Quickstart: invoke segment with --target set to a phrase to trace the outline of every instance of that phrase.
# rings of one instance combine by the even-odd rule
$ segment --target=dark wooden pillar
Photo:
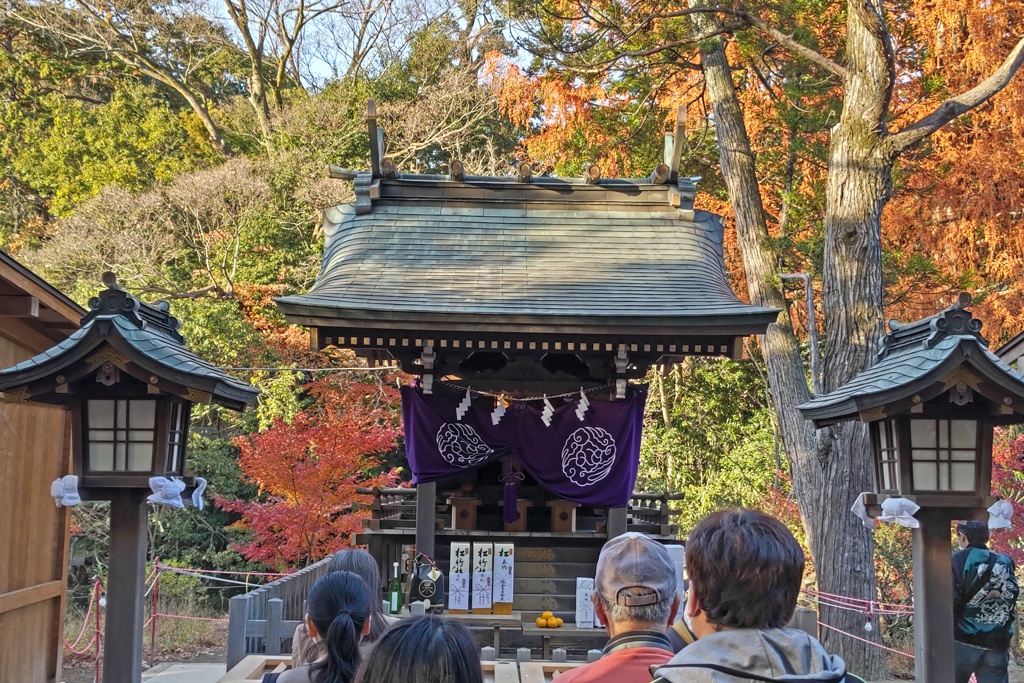
[[[913,531],[913,553],[915,628],[916,680],[931,683],[954,683],[954,644],[950,525],[954,514],[946,510],[923,508],[915,515],[922,525]]]
[[[610,539],[621,535],[625,533],[627,528],[627,508],[621,507],[619,508],[609,508],[607,512],[607,537]]]
[[[111,499],[110,520],[109,570],[107,586],[105,641],[103,665],[103,683],[140,683],[141,675],[143,640],[143,607],[147,534],[147,510],[146,501],[149,490],[125,489],[114,492]]]
[[[436,496],[436,482],[418,483],[416,489],[417,494],[416,503],[416,550],[434,559],[435,547],[435,532],[436,526],[435,522],[437,501]]]

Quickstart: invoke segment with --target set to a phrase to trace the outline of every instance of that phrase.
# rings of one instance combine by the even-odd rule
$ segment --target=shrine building
[[[668,494],[634,492],[646,389],[641,380],[652,366],[668,366],[688,356],[741,357],[744,337],[763,333],[780,311],[746,304],[733,293],[724,266],[722,218],[693,208],[697,180],[678,176],[679,154],[670,155],[647,179],[603,178],[595,165],[581,178],[538,177],[526,162],[508,177],[471,176],[455,161],[448,175],[403,174],[371,144],[372,171],[359,173],[333,168],[333,175],[354,180],[355,202],[324,211],[325,246],[321,272],[309,293],[276,299],[289,322],[309,328],[313,348],[350,348],[372,365],[396,363],[419,380],[402,391],[406,451],[415,489],[374,490],[373,515],[356,541],[368,544],[386,573],[410,546],[435,559],[455,585],[454,543],[514,543],[516,550],[514,610],[526,620],[546,609],[573,621],[577,577],[593,576],[598,552],[606,540],[627,530],[642,531],[671,544],[675,539]]]

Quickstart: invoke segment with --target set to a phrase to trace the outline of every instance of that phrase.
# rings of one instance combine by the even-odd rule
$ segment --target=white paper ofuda
[[[492,603],[493,577],[493,544],[488,542],[480,543],[473,542],[472,547],[472,610],[490,610]]]
[[[510,543],[495,543],[493,551],[494,583],[492,597],[493,603],[513,603],[514,572],[514,545]]]
[[[575,622],[577,628],[593,628],[595,625],[595,617],[592,598],[596,579],[587,577],[578,577],[576,580],[576,613]]]
[[[449,571],[449,609],[468,611],[470,602],[471,554],[471,543],[451,543]]]

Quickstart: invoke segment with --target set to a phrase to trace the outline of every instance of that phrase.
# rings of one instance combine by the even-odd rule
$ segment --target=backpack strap
[[[694,635],[682,620],[677,620],[672,626],[672,628],[680,637],[685,645],[689,645],[695,642],[696,639]]]
[[[744,681],[754,681],[766,683],[776,683],[776,679],[765,677],[745,671],[740,671],[721,665],[709,663],[697,663],[685,664],[663,664],[657,669],[684,668],[691,668],[708,669],[733,676]],[[800,679],[809,683],[845,683],[849,681],[853,683],[864,683],[858,677],[851,678],[846,674],[838,677],[826,674],[823,678],[812,678]]]

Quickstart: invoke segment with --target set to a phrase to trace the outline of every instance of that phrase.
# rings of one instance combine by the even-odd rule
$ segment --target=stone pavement
[[[215,683],[226,674],[225,663],[203,663],[199,664],[181,663],[161,663],[143,672],[142,677],[143,681],[149,681],[153,683]]]

